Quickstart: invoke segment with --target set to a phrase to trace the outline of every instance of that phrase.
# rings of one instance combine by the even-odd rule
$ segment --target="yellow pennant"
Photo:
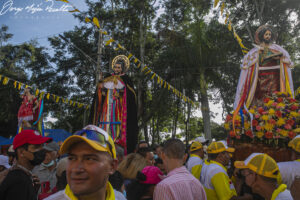
[[[223,13],[225,6],[225,2],[223,2],[221,8],[221,15],[223,15]]]
[[[18,87],[17,86],[17,81],[14,81],[14,88]]]
[[[243,53],[247,54],[249,52],[246,50],[242,50]]]
[[[225,24],[227,24],[229,17],[229,13],[228,12],[226,13]]]
[[[85,22],[88,23],[92,21],[87,17],[85,17]]]
[[[61,98],[62,102],[65,103],[65,102],[64,98]]]
[[[50,92],[49,94],[48,92],[46,97],[49,101],[50,96]]]
[[[107,46],[111,43],[115,41],[112,37],[111,39],[110,39],[106,42],[105,46]]]
[[[67,99],[65,99],[65,103],[67,104],[69,100]]]
[[[152,81],[156,75],[156,73],[153,73],[152,77],[151,78]]]
[[[108,35],[107,31],[102,31],[102,34],[107,35]]]
[[[18,85],[18,90],[21,90],[21,88],[23,84],[19,82]]]
[[[161,83],[160,84],[162,88],[163,84],[164,80],[162,79],[161,79]]]
[[[120,46],[122,45],[118,43],[118,46],[119,48],[124,50],[125,48],[122,46]]]
[[[150,69],[144,74],[146,75],[152,72]]]
[[[0,75],[0,82],[2,78],[2,75]]]
[[[161,83],[160,82],[160,78],[161,77],[157,76],[157,84]]]
[[[95,16],[93,19],[93,23],[99,28],[100,28],[100,25],[98,20]]]
[[[72,100],[69,101],[70,105],[72,105]]]
[[[89,108],[88,104],[86,107],[87,111]]]
[[[25,84],[25,88],[28,88],[30,86],[26,85]]]
[[[229,19],[228,30],[231,31],[232,30],[231,21]]]
[[[129,59],[134,55],[130,53],[128,56],[128,60]]]
[[[145,67],[140,71],[144,72],[148,67],[147,66],[143,66]]]
[[[77,12],[81,12],[77,9],[73,9],[75,10],[67,11],[71,13]]]
[[[40,94],[40,98],[41,100],[44,96],[45,92],[43,90]]]
[[[9,78],[8,77],[4,77],[3,81],[3,85],[7,85],[9,81]]]
[[[67,0],[55,0],[57,1],[66,2],[64,3],[69,3],[69,1]]]
[[[56,95],[52,94],[54,102],[56,99]]]
[[[75,107],[76,103],[75,101],[73,104],[73,107]]]
[[[164,83],[164,88],[166,88],[167,84],[166,80]]]
[[[134,60],[134,63],[137,63],[138,61],[138,59],[136,57]]]
[[[219,1],[220,0],[215,0],[214,3],[214,8],[218,5]]]
[[[168,90],[170,90],[170,84],[168,84]]]
[[[38,96],[39,92],[39,89],[36,89],[35,96]]]

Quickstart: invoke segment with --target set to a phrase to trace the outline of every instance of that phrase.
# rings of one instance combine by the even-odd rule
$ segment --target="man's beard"
[[[271,39],[263,39],[263,42],[267,44],[271,43]]]

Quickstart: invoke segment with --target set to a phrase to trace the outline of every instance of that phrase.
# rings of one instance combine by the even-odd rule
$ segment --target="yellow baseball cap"
[[[76,143],[81,142],[85,142],[97,151],[100,151],[107,152],[114,158],[116,158],[116,152],[114,143],[112,139],[107,133],[107,132],[100,128],[96,126],[92,125],[88,125],[83,129],[77,132],[73,135],[67,138],[63,143],[60,149],[60,154],[62,154],[69,153],[70,149],[71,146]]]
[[[275,160],[273,158],[266,154],[260,153],[253,153],[244,161],[235,161],[234,166],[239,169],[249,169],[262,176],[268,177],[271,178],[278,178],[279,173],[279,169],[277,164]]]
[[[300,135],[297,136],[289,142],[288,146],[290,147],[295,151],[299,153],[300,153]]]
[[[203,148],[202,144],[199,142],[195,141],[191,144],[190,148],[190,152],[198,150]]]
[[[207,151],[208,154],[213,154],[220,153],[226,151],[232,153],[236,150],[235,149],[227,146],[226,142],[224,141],[217,141],[213,142],[208,146]]]

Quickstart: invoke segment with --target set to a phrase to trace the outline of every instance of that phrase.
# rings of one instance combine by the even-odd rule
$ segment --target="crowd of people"
[[[202,137],[195,139],[187,149],[185,144],[180,139],[170,139],[159,145],[150,145],[145,141],[140,141],[136,147],[135,152],[125,155],[124,150],[121,146],[115,144],[110,136],[102,129],[93,125],[89,125],[68,138],[60,146],[50,138],[41,136],[37,131],[28,129],[23,131],[16,135],[6,155],[0,155],[0,198],[4,200],[11,200],[22,199],[26,200],[43,199],[50,200],[97,199],[101,200],[108,199],[125,200],[191,200],[195,199],[204,200],[228,200],[232,199],[243,200],[259,199],[274,200],[285,200],[300,199],[299,193],[300,189],[300,140],[299,136],[290,141],[289,146],[292,151],[292,161],[276,163],[273,158],[263,153],[252,153],[246,160],[231,162],[235,149],[227,146],[226,141],[214,141],[210,143]]]

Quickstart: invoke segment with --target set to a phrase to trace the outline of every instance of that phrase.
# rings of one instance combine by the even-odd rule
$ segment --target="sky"
[[[0,0],[0,25],[8,25],[8,32],[13,34],[13,38],[9,42],[12,44],[20,44],[32,40],[36,40],[39,44],[39,45],[48,47],[49,53],[51,51],[47,37],[57,35],[62,32],[72,30],[75,26],[79,24],[78,20],[68,11],[73,9],[70,4],[67,4],[63,2],[54,0]],[[218,115],[212,120],[218,123],[222,123],[222,115],[217,113],[222,113],[221,104],[215,105],[211,102],[210,103],[211,111]],[[87,7],[84,0],[69,0],[75,7],[81,11],[86,11]],[[201,113],[200,109],[193,114],[200,117]],[[158,10],[158,15],[163,12],[162,8]]]

